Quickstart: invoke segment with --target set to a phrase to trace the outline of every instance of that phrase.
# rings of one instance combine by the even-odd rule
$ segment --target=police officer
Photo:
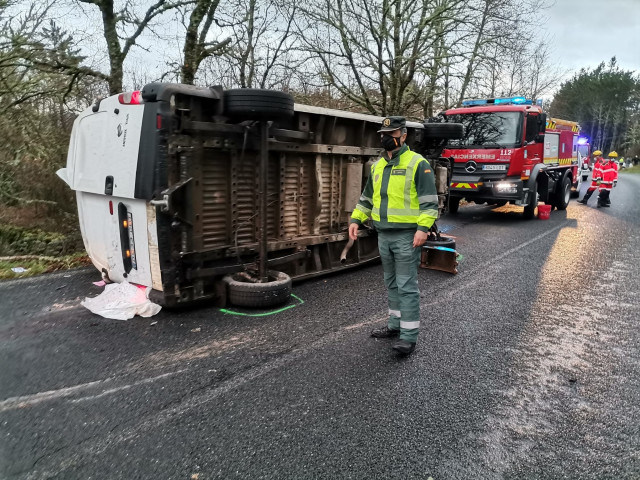
[[[387,325],[372,331],[371,336],[378,338],[400,337],[393,347],[399,354],[408,355],[414,351],[420,326],[418,271],[421,247],[428,238],[428,232],[438,215],[438,201],[433,170],[428,162],[420,155],[410,150],[405,143],[407,135],[406,122],[403,117],[393,116],[384,119],[380,130],[382,146],[386,152],[373,165],[363,192],[353,212],[349,229],[349,237],[355,241],[360,225],[371,217],[378,234],[378,244],[384,272],[384,280],[388,293],[389,315]]]

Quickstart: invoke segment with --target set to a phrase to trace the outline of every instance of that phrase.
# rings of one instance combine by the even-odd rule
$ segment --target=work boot
[[[605,192],[604,205],[602,206],[609,207],[611,203],[610,198],[610,191],[607,191]]]
[[[404,340],[400,340],[391,347],[397,352],[402,355],[409,355],[415,350],[416,342],[411,342]]]
[[[375,329],[371,332],[371,336],[377,338],[391,338],[399,335],[400,331],[401,330],[395,330],[389,329],[386,325],[383,327]]]
[[[582,199],[577,201],[577,203],[583,204],[586,205],[589,199],[593,192],[594,191],[587,191]]]

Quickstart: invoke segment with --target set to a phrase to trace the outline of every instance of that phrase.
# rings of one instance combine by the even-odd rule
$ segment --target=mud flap
[[[420,267],[426,269],[438,270],[454,274],[457,274],[457,252],[452,248],[437,246],[423,246],[421,253],[421,260]]]

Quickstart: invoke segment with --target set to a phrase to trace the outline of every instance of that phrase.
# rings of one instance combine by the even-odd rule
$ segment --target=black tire
[[[291,118],[294,114],[294,100],[291,95],[280,91],[261,89],[231,89],[224,92],[224,111],[226,116],[240,120],[278,120]]]
[[[534,218],[538,202],[537,187],[537,182],[534,182],[533,188],[530,193],[530,197],[529,202],[524,208],[523,214],[523,218],[529,220]]]
[[[291,288],[292,282],[290,277],[285,273],[274,271],[268,271],[269,282],[261,283],[252,283],[245,280],[236,274],[231,275],[227,275],[224,279],[228,286],[228,294],[229,302],[233,305],[241,307],[270,307],[280,305],[288,301],[291,294]]]
[[[552,205],[558,210],[566,210],[568,205],[571,194],[571,181],[568,175],[565,175],[560,183],[554,192],[553,196]]]
[[[461,199],[461,197],[449,197],[449,203],[448,212],[451,214],[455,214],[458,212],[459,206]]]
[[[455,240],[451,237],[441,236],[439,241],[437,240],[427,240],[423,246],[426,247],[443,247],[450,248],[455,250],[456,246]]]
[[[424,123],[424,138],[431,139],[459,139],[463,137],[464,131],[463,125],[459,123]]]

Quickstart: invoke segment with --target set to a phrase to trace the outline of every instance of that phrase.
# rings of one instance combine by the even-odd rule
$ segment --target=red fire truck
[[[578,193],[582,179],[578,171],[578,147],[579,125],[575,122],[548,118],[540,106],[520,96],[516,97],[464,101],[462,107],[444,111],[444,121],[464,124],[464,136],[460,139],[450,141],[441,156],[454,158],[449,198],[449,213],[456,213],[462,198],[479,204],[502,205],[507,203],[524,206],[524,218],[533,218],[538,202],[542,201],[560,210],[566,209],[573,191]]]

